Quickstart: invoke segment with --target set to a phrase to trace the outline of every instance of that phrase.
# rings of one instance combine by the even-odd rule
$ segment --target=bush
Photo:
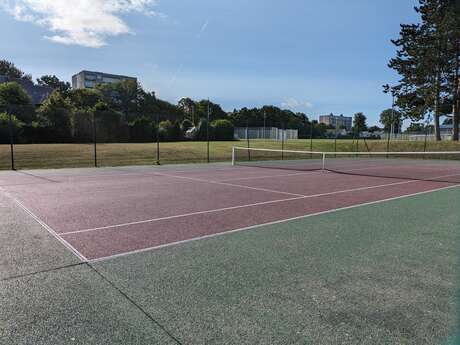
[[[137,118],[129,123],[130,137],[131,142],[152,142],[154,139],[154,128],[152,122],[149,118],[143,116]]]
[[[207,140],[207,126],[208,122],[207,119],[203,118],[201,119],[200,119],[197,129],[196,140],[205,141]],[[212,140],[213,136],[213,127],[211,126],[209,126],[209,139]]]
[[[9,115],[6,113],[0,113],[0,144],[6,144],[10,142],[9,121]],[[12,115],[12,119],[13,139],[15,143],[20,142],[20,137],[22,133],[22,131],[23,123],[16,118],[16,116]]]
[[[174,123],[169,120],[165,121],[163,121],[159,123],[159,134],[160,140],[165,141],[174,141],[181,140],[183,137],[181,128],[179,122],[174,122]]]
[[[234,127],[232,123],[228,120],[224,119],[219,119],[221,120],[216,120],[211,123],[212,130],[213,134],[213,139],[216,140],[233,140],[234,138]]]

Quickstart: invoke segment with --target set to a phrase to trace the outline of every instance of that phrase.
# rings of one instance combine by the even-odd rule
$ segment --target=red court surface
[[[190,168],[179,167],[161,168],[150,167],[91,169],[76,169],[18,172],[4,172],[0,174],[0,188],[32,216],[76,253],[83,260],[98,260],[229,232],[243,230],[265,224],[332,211],[344,208],[431,191],[456,185],[456,182],[447,182],[351,175],[322,171],[305,172],[220,165],[209,165]],[[436,173],[460,175],[460,167],[456,166]]]

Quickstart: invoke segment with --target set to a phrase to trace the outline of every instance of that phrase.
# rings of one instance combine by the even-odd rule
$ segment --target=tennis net
[[[342,174],[399,179],[444,182],[460,184],[460,151],[434,152],[324,152],[280,150],[253,148],[233,147],[233,165],[285,170],[308,171],[322,170]]]

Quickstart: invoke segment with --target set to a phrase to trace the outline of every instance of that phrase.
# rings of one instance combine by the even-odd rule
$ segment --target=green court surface
[[[460,241],[460,187],[359,207],[267,226],[89,264],[76,262],[64,254],[53,263],[45,258],[62,252],[61,244],[35,234],[25,235],[32,227],[22,224],[24,241],[35,241],[37,259],[31,271],[23,267],[30,266],[30,260],[17,253],[14,263],[2,261],[2,268],[9,266],[0,283],[0,344],[300,344],[447,344],[456,332],[457,321],[458,267],[458,249]],[[0,241],[9,239],[4,224],[0,222]]]

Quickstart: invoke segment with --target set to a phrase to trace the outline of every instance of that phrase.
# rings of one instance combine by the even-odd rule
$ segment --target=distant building
[[[49,96],[53,92],[53,88],[46,86],[35,85],[31,80],[18,78],[12,78],[5,76],[0,76],[0,83],[13,82],[17,83],[28,93],[32,100],[32,104],[36,106],[41,105]]]
[[[324,115],[319,117],[319,122],[328,126],[331,126],[337,129],[345,128],[347,131],[351,131],[352,127],[352,117],[346,117],[342,115],[338,116],[331,114],[329,115]]]
[[[72,77],[72,89],[83,89],[87,88],[90,89],[94,88],[99,84],[111,84],[120,82],[126,80],[132,80],[137,82],[137,78],[133,77],[105,73],[101,72],[87,71],[82,71]]]

